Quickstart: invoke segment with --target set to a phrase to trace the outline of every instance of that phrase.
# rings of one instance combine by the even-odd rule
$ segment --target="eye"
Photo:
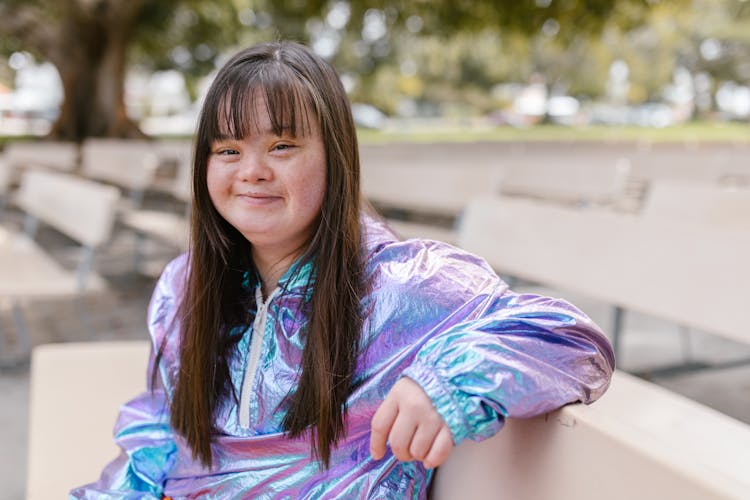
[[[277,151],[286,151],[293,148],[295,146],[294,145],[287,143],[280,143],[273,146],[272,150]]]
[[[214,149],[212,154],[219,156],[223,156],[236,155],[240,153],[235,149],[226,147],[225,147],[221,147]]]

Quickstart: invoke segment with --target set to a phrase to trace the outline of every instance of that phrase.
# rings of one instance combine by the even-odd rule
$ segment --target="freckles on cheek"
[[[216,171],[215,169],[212,169],[210,163],[209,164],[207,171],[205,180],[207,189],[212,202],[216,203],[216,198],[222,191],[226,185],[226,183]]]
[[[308,181],[306,194],[303,201],[308,209],[319,211],[322,206],[325,193],[325,183],[318,177],[310,177]]]

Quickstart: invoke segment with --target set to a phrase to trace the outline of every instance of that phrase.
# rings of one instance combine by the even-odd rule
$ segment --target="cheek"
[[[307,179],[302,187],[304,190],[304,202],[307,209],[312,212],[317,216],[321,209],[325,195],[326,186],[325,169],[323,168],[316,169]]]
[[[206,183],[208,192],[211,200],[214,204],[216,206],[226,188],[226,182],[219,171],[215,168],[212,168],[211,163],[209,162],[206,175]]]
[[[323,202],[325,195],[325,183],[324,178],[318,177],[311,182],[308,197],[309,203],[316,213],[320,211],[322,207]]]

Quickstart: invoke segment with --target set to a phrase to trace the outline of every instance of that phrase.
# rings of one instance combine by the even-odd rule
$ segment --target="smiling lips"
[[[267,205],[277,201],[281,200],[281,197],[269,194],[261,193],[244,193],[239,195],[243,200],[250,204],[257,205]]]

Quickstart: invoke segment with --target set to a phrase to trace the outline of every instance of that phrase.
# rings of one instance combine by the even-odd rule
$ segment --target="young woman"
[[[589,404],[607,389],[614,362],[609,343],[592,321],[568,303],[545,297],[511,292],[482,259],[446,244],[422,240],[399,241],[386,226],[361,208],[358,147],[347,96],[333,68],[302,45],[281,42],[258,45],[240,52],[221,69],[205,99],[195,142],[191,248],[165,268],[152,298],[148,318],[153,345],[149,391],[123,406],[114,432],[123,454],[106,467],[98,482],[73,490],[72,497],[183,498],[424,498],[433,472],[465,438],[481,440],[499,431],[506,417],[531,417],[579,400]]]

